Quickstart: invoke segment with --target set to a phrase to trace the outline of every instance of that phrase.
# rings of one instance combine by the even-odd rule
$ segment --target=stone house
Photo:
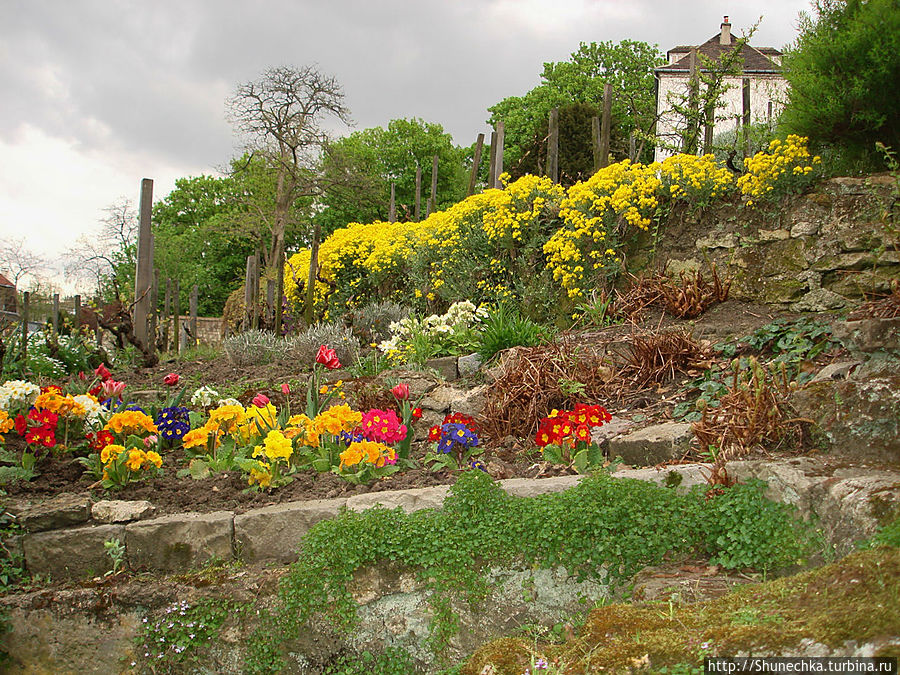
[[[0,274],[0,316],[18,316],[17,307],[17,293],[15,284],[9,280],[2,274]]]
[[[721,99],[712,135],[734,130],[740,125],[744,109],[744,84],[749,88],[749,112],[751,124],[770,123],[776,119],[786,99],[787,85],[781,69],[782,52],[772,47],[754,47],[745,42],[740,51],[743,71],[739,76],[725,78],[727,88]],[[700,59],[692,55],[693,51],[717,62],[722,55],[735,48],[738,41],[731,33],[731,24],[726,15],[719,32],[700,45],[677,46],[667,52],[667,64],[654,69],[657,86],[657,135],[662,141],[662,145],[678,146],[680,139],[677,132],[681,121],[671,110],[671,98],[687,94],[691,73],[692,59],[696,59],[697,68],[703,69]],[[659,161],[679,151],[657,145],[655,159]],[[703,133],[701,129],[700,145],[702,151]]]

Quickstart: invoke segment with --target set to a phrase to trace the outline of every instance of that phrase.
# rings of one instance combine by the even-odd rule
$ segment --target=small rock
[[[612,415],[611,420],[599,427],[594,427],[591,431],[592,442],[602,445],[611,439],[624,433],[630,429],[633,425],[632,421]]]
[[[479,370],[482,364],[482,360],[478,354],[471,354],[464,356],[460,356],[457,362],[457,367],[460,377],[467,377],[473,374]]]
[[[790,235],[793,238],[797,238],[805,236],[812,236],[818,234],[819,230],[819,224],[815,221],[798,221],[791,226]]]
[[[686,452],[689,446],[692,436],[690,424],[682,423],[665,423],[648,427],[610,441],[610,457],[621,457],[625,463],[638,466],[651,466],[677,458]]]
[[[862,362],[854,360],[852,361],[845,361],[833,363],[826,366],[812,378],[811,382],[847,379],[849,376]]]
[[[425,367],[433,369],[439,373],[446,381],[453,381],[458,379],[457,361],[457,357],[452,356],[444,357],[430,359],[425,363]]]
[[[844,307],[848,303],[845,297],[824,288],[818,288],[807,293],[791,306],[792,311],[797,312],[821,312]]]
[[[93,520],[104,523],[129,522],[149,518],[155,516],[155,507],[148,501],[103,500],[96,503],[92,506],[91,513]]]
[[[89,496],[64,493],[44,503],[23,509],[17,516],[18,523],[27,531],[34,532],[52,530],[87,522],[91,515],[91,500]]]

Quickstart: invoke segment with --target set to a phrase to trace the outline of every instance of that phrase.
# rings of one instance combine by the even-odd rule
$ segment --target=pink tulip
[[[111,379],[105,379],[101,385],[101,390],[105,398],[111,399],[120,397],[121,394],[126,386],[124,382]]]
[[[142,439],[146,449],[148,449],[157,444],[158,440],[158,436],[154,435],[150,435]]]
[[[336,369],[342,367],[334,349],[329,348],[324,345],[321,345],[316,356],[316,362],[323,365],[328,369]]]
[[[290,396],[290,387],[288,383],[283,383],[281,386],[282,393],[286,396]]]
[[[390,389],[395,398],[399,401],[408,400],[410,395],[409,386],[403,383],[401,383]]]
[[[259,392],[251,401],[252,405],[259,408],[263,408],[270,403],[270,399],[263,394]]]

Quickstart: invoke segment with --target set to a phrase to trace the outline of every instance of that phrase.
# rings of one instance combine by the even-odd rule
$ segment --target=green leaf
[[[189,464],[188,470],[192,478],[196,480],[204,479],[210,476],[209,464],[204,459],[194,458]]]

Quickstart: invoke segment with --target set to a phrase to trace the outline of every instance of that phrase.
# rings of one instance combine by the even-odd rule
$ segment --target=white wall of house
[[[787,81],[779,74],[751,74],[746,75],[750,80],[750,103],[751,123],[774,121],[783,107],[787,97]],[[677,131],[684,123],[671,110],[671,101],[674,97],[687,95],[688,87],[688,78],[686,73],[663,73],[658,73],[659,93],[657,100],[657,113],[660,117],[657,126],[657,135],[667,144],[677,146],[679,142]],[[714,128],[714,135],[735,129],[736,116],[742,116],[743,108],[742,77],[726,78],[727,89],[722,97]],[[655,161],[660,161],[680,150],[661,147],[658,144],[655,154]],[[700,141],[702,146],[703,132],[702,128]]]

